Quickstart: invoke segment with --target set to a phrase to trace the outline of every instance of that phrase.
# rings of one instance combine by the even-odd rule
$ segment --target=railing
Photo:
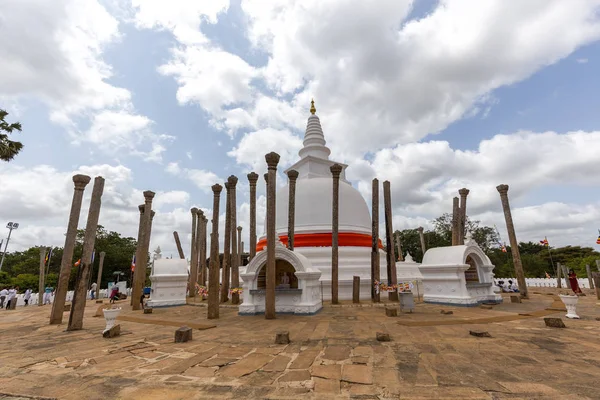
[[[557,287],[557,278],[526,278],[526,283],[528,287]],[[578,278],[578,283],[580,288],[590,289],[588,278]],[[499,281],[504,281],[505,285],[510,279],[518,288],[518,283],[516,278],[494,278],[494,284],[497,285]],[[565,279],[562,277],[562,288],[568,289],[568,287]]]
[[[29,301],[29,305],[38,305],[38,293],[32,293]],[[16,296],[17,300],[17,307],[25,305],[24,297],[24,293],[21,293]],[[99,297],[100,299],[108,297],[108,289],[101,289],[99,292]],[[73,297],[74,291],[67,292],[66,301],[68,302],[72,301]],[[90,290],[87,291],[86,298],[91,300]],[[131,289],[127,287],[127,295],[130,296]],[[49,301],[54,302],[54,295],[52,294]],[[5,299],[4,305],[6,305],[7,299]]]

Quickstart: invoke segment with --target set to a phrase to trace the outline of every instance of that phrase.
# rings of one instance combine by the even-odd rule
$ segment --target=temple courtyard
[[[65,325],[47,325],[51,307],[19,307],[13,311],[0,311],[0,400],[35,397],[65,399],[299,399],[438,399],[573,399],[600,399],[600,309],[595,296],[581,297],[577,309],[580,320],[566,319],[556,289],[532,289],[531,299],[516,304],[504,293],[504,303],[490,308],[448,307],[417,302],[415,313],[402,313],[395,317],[386,316],[384,305],[372,306],[368,301],[358,306],[345,302],[335,307],[325,302],[323,311],[313,316],[279,315],[277,319],[268,321],[262,316],[238,316],[234,306],[222,305],[220,320],[206,320],[206,309],[200,303],[153,310],[152,315],[129,311],[129,300],[122,302],[123,310],[120,317],[121,335],[110,339],[101,337],[105,322],[104,317],[94,317],[99,305],[92,301],[87,302],[83,330],[65,333]],[[185,324],[193,328],[193,341],[174,344],[174,331]],[[567,329],[545,327],[543,317],[562,317]],[[291,344],[275,345],[275,334],[281,331],[289,331]],[[389,333],[391,342],[376,341],[376,332]],[[488,332],[491,337],[474,337],[469,331]],[[440,310],[454,312],[447,315]]]

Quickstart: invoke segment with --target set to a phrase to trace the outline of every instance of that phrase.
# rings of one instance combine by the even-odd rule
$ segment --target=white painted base
[[[339,248],[338,296],[339,300],[352,300],[353,276],[360,276],[360,299],[369,300],[371,296],[371,247],[351,247],[345,246]],[[303,255],[311,261],[312,267],[321,271],[320,283],[322,284],[323,300],[331,300],[331,247],[299,247],[293,250]],[[417,281],[423,280],[417,262],[396,262],[397,278],[398,282]],[[385,252],[380,249],[380,282],[387,282],[387,265]]]

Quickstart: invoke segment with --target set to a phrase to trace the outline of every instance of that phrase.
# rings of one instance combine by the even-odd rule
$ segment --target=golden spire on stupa
[[[314,103],[314,99],[312,99],[311,102],[311,106],[310,110],[311,114],[313,114],[314,115],[316,113],[316,109]]]

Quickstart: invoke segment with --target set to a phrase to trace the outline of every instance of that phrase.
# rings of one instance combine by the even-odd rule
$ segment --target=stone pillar
[[[104,260],[106,254],[104,251],[100,252],[99,266],[98,273],[97,277],[95,298],[99,300],[99,295],[101,284],[102,273]]]
[[[206,286],[208,273],[207,268],[206,262],[207,256],[207,225],[208,219],[204,216],[202,216],[201,225],[201,247],[200,258],[201,280],[201,285]]]
[[[562,288],[562,273],[560,263],[557,262],[557,288]]]
[[[267,227],[266,231],[267,237],[267,253],[266,276],[265,314],[265,319],[275,319],[276,315],[275,299],[276,275],[276,261],[275,257],[276,233],[276,181],[277,167],[280,157],[276,152],[270,152],[265,157],[268,166],[267,196]]]
[[[588,279],[588,281],[590,289],[594,289],[594,284],[593,279],[591,273],[591,269],[589,264],[586,264],[586,272]]]
[[[198,208],[194,207],[190,209],[192,219],[191,236],[191,240],[190,244],[191,248],[190,270],[188,280],[188,297],[195,297],[195,285],[197,277],[198,263],[197,237],[197,220]]]
[[[148,255],[151,233],[152,215],[153,217],[152,206],[152,201],[155,195],[155,193],[151,191],[144,191],[143,194],[145,199],[144,210],[143,214],[141,216],[140,242],[138,242],[136,253],[136,263],[133,280],[132,291],[132,310],[140,310],[141,308],[140,300],[143,292],[143,287],[146,280],[146,271],[148,263]]]
[[[200,259],[202,255],[202,229],[204,214],[202,210],[198,208],[197,214],[196,237],[196,256],[195,258],[197,267],[196,270],[196,283],[200,284],[201,278],[201,264]],[[196,296],[196,291],[194,287],[194,296]]]
[[[338,304],[338,261],[339,253],[338,255],[339,225],[339,181],[342,170],[342,166],[338,164],[335,164],[330,167],[333,179],[332,185],[333,189],[332,198],[332,261],[331,274],[332,272],[331,281],[331,300],[332,304]]]
[[[357,304],[360,303],[360,277],[358,276],[353,276],[353,303]]]
[[[78,174],[73,176],[74,187],[74,191],[70,213],[61,263],[61,266],[50,318],[50,324],[61,324],[63,316],[66,297],[70,275],[73,264],[73,255],[75,244],[84,190],[86,186],[91,180],[90,176]]]
[[[528,298],[528,292],[525,279],[518,246],[518,242],[516,236],[507,193],[510,186],[503,184],[496,187],[500,194],[502,205],[504,212],[511,248],[516,275],[520,293],[523,298]]]
[[[218,230],[219,212],[220,194],[223,187],[218,184],[212,185],[212,189],[214,196],[213,205],[212,228],[211,239],[209,276],[208,299],[208,306],[207,319],[219,319],[219,245]]]
[[[67,331],[79,330],[83,328],[83,318],[86,304],[86,300],[91,273],[92,265],[92,256],[94,248],[101,205],[101,199],[104,187],[105,179],[99,176],[95,178],[89,209],[85,232],[81,262],[79,268],[72,301]]]
[[[393,285],[397,284],[397,276],[395,260],[393,237],[392,211],[390,182],[385,180],[383,184],[386,233],[386,247],[387,273],[388,285]],[[398,292],[389,292],[388,295],[390,301],[398,301]]]
[[[563,275],[564,275],[566,283],[566,287],[571,290],[572,290],[571,283],[569,279],[568,273],[568,269],[566,266],[559,263],[556,264],[560,266]]]
[[[232,175],[227,179],[230,187],[230,227],[231,247],[231,251],[229,263],[230,267],[227,276],[227,291],[230,288],[235,288],[239,287],[239,242],[236,238],[237,218],[237,210],[236,187],[238,180],[236,176]],[[239,304],[239,294],[232,294],[232,304]]]
[[[599,273],[600,271],[600,260],[595,260],[597,267]]]
[[[594,282],[596,292],[597,300],[600,300],[600,272],[596,272],[592,273],[592,278]]]
[[[140,214],[138,228],[137,243],[135,257],[135,264],[137,268],[137,261],[138,253],[140,246],[142,246],[143,239],[142,234],[143,236],[143,225],[144,217],[143,219],[144,209],[144,203],[138,206]],[[132,291],[135,284],[135,268],[133,271],[132,281],[131,283]],[[130,305],[133,306],[133,296],[130,296]]]
[[[403,255],[400,238],[399,233],[399,231],[396,235],[396,231],[393,236],[397,247],[397,255],[398,261],[404,261]]]
[[[288,212],[288,249],[292,251],[294,250],[295,210],[295,202],[296,182],[299,175],[298,171],[294,170],[290,170],[287,174],[289,179]]]
[[[256,231],[256,188],[258,176],[255,172],[252,172],[247,175],[249,181],[250,191],[250,218],[249,247],[249,259],[252,260],[256,253],[257,238]]]
[[[459,229],[458,233],[459,235],[459,244],[464,245],[465,234],[466,228],[466,217],[467,219],[466,206],[467,196],[470,192],[467,188],[463,188],[459,190],[460,200],[460,210]]]
[[[458,197],[453,197],[453,207],[451,227],[452,239],[452,246],[455,246],[459,244],[460,220],[460,214],[461,216],[459,205],[459,201]]]
[[[177,248],[180,259],[185,259],[185,256],[182,248],[180,239],[177,231],[174,231],[173,234]]]
[[[38,306],[43,306],[43,298],[45,289],[44,285],[45,269],[45,264],[46,248],[41,246],[40,247],[40,261],[39,268],[38,301]],[[15,296],[15,302],[17,299]]]
[[[220,301],[223,303],[227,302],[229,298],[229,284],[231,261],[231,246],[232,238],[231,215],[231,187],[229,182],[225,182],[226,195],[225,212],[224,244],[223,259],[221,273],[221,280],[222,284],[220,296]],[[233,235],[233,240],[235,240],[235,235]]]
[[[375,281],[380,281],[380,268],[379,245],[379,182],[377,178],[374,178],[372,182],[372,241],[371,264],[371,297],[373,301],[377,303],[380,302],[380,294],[378,290],[375,290]]]
[[[237,248],[235,254],[235,260],[232,260],[232,273],[231,282],[232,288],[240,288],[239,275],[239,267],[241,264],[241,254],[243,250],[243,244],[241,241],[242,226],[237,226]],[[239,294],[235,292],[232,296],[232,304],[239,304]],[[234,242],[236,241],[232,239]]]
[[[417,230],[419,234],[421,248],[423,256],[424,257],[426,251],[426,247],[424,235],[424,228],[422,227],[418,227]]]

